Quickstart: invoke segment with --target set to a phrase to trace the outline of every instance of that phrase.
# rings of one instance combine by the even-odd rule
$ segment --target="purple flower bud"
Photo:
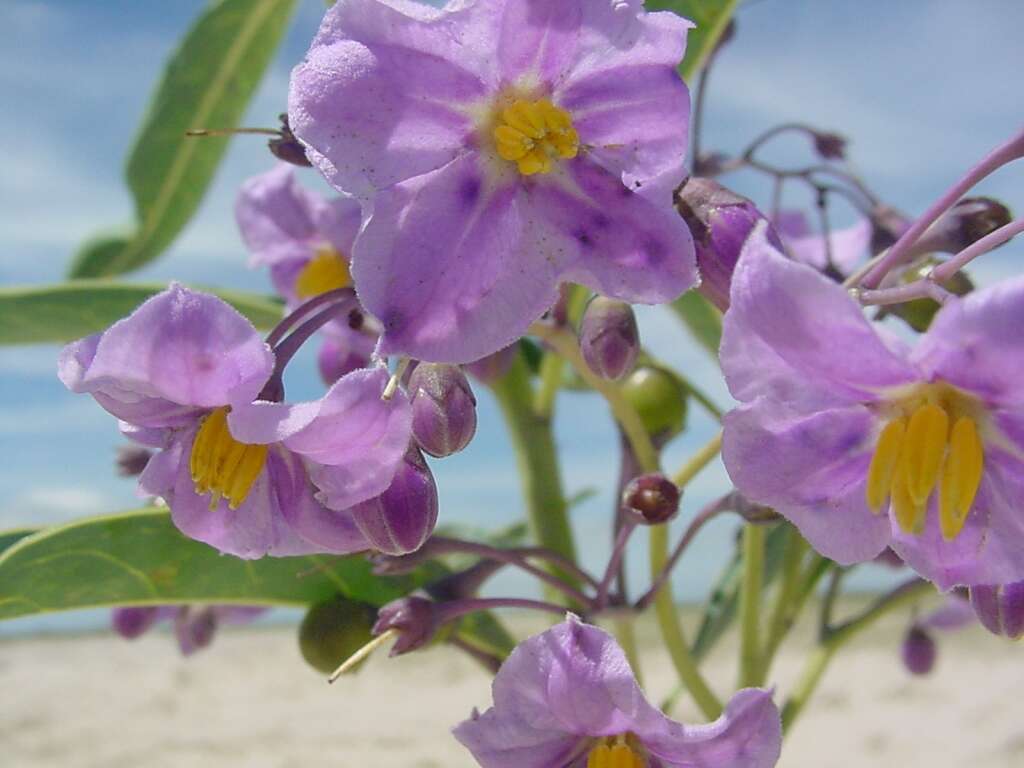
[[[398,630],[398,638],[391,650],[391,656],[403,654],[424,647],[434,636],[438,628],[436,605],[433,601],[418,596],[409,596],[391,602],[380,608],[377,620],[371,631],[376,637],[388,630]]]
[[[399,555],[415,551],[426,541],[437,522],[438,510],[438,499],[435,481],[421,453],[415,448],[407,452],[388,489],[378,497],[356,505],[351,510],[354,521],[374,549],[386,554]]]
[[[467,364],[463,366],[465,370],[481,382],[487,385],[492,384],[507,374],[520,351],[518,343],[514,343],[494,353]]]
[[[633,308],[627,303],[597,295],[589,302],[580,321],[579,336],[580,349],[589,368],[604,379],[615,380],[622,378],[634,368],[640,347],[638,328]]]
[[[962,199],[942,215],[921,237],[914,247],[914,253],[941,252],[956,253],[1011,221],[1012,215],[1009,209],[999,201],[988,197],[971,197]]]
[[[677,209],[686,222],[694,239],[698,265],[701,275],[700,292],[723,312],[728,308],[731,278],[743,245],[755,225],[766,218],[750,200],[734,193],[711,179],[693,177],[688,180],[676,196]],[[770,229],[769,240],[781,250],[782,246],[775,231]]]
[[[815,149],[819,156],[827,160],[845,160],[847,140],[842,135],[832,132],[823,132],[815,132],[813,140]]]
[[[905,667],[912,675],[923,676],[928,675],[933,669],[937,655],[937,646],[931,635],[922,628],[913,624],[908,630],[904,637],[901,650],[901,656]]]
[[[115,631],[126,639],[135,639],[143,634],[161,617],[162,609],[158,605],[149,607],[128,607],[114,609],[112,613],[112,624]]]
[[[174,626],[175,632],[182,655],[187,656],[206,647],[211,643],[216,632],[218,622],[215,610],[211,607],[196,608],[190,607],[185,607],[180,610],[175,619]]]
[[[455,365],[420,362],[415,368],[408,382],[407,389],[412,406],[412,430],[416,441],[425,452],[436,457],[445,457],[461,451],[470,442],[476,431],[476,401],[466,375]]]
[[[125,445],[117,448],[116,465],[118,474],[123,477],[135,477],[142,473],[154,452],[140,446],[132,445]]]
[[[992,633],[1012,639],[1020,639],[1024,634],[1024,581],[1004,585],[988,586],[974,586],[970,588],[970,602],[980,622]]]
[[[280,135],[268,141],[268,146],[272,154],[279,159],[290,164],[303,167],[311,167],[311,163],[308,159],[304,148],[294,135],[290,127],[287,114],[281,114],[279,117],[281,122]]]
[[[678,511],[681,495],[677,486],[660,473],[651,473],[636,477],[627,484],[622,495],[622,506],[636,515],[639,522],[652,525],[664,523],[672,519]]]

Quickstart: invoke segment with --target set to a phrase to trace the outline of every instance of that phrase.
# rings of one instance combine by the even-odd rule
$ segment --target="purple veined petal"
[[[559,178],[545,179],[525,188],[522,194],[526,230],[536,250],[545,254],[552,263],[562,265],[560,279],[582,283],[604,295],[630,302],[652,304],[670,301],[698,283],[693,240],[687,227],[667,198],[661,205],[625,187],[616,176],[585,158],[566,163],[567,173]]]
[[[1001,584],[1024,580],[1024,517],[1021,513],[1020,501],[1024,496],[1024,465],[1016,458],[999,449],[986,446],[985,467],[981,485],[962,531],[953,541],[946,541],[941,535],[937,499],[933,497],[927,514],[924,532],[918,536],[904,534],[894,522],[892,548],[917,572],[943,590],[958,586]]]
[[[333,322],[323,329],[321,345],[317,355],[317,362],[321,377],[327,386],[331,386],[344,376],[357,370],[370,366],[377,339],[361,330],[355,330]]]
[[[744,403],[764,394],[776,401],[806,410],[875,399],[883,389],[913,383],[920,378],[915,368],[892,351],[876,333],[858,305],[843,288],[810,267],[791,261],[776,250],[766,238],[767,223],[758,224],[747,240],[733,276],[729,311],[725,314],[720,359],[731,394]]]
[[[346,260],[350,259],[353,247],[362,222],[362,210],[358,199],[341,196],[327,202],[318,209],[315,219],[315,226],[318,233]]]
[[[126,318],[114,324],[101,335],[68,345],[62,354],[60,376],[71,391],[91,393],[103,407],[121,419],[142,427],[185,426],[202,410],[254,399],[273,371],[274,359],[271,351],[251,323],[221,299],[174,284],[148,300]]]
[[[539,768],[561,768],[570,765],[576,768],[576,762],[569,763],[585,746],[582,738],[554,727],[543,729],[501,715],[492,708],[481,714],[475,711],[471,717],[454,728],[452,732],[456,739],[471,752],[477,763],[483,768],[522,768],[527,765]]]
[[[337,511],[329,509],[322,504],[310,493],[304,493],[293,503],[284,510],[285,517],[295,532],[312,545],[312,551],[319,553],[328,553],[341,555],[368,551],[373,547],[362,532],[356,525],[350,511],[346,510]]]
[[[689,93],[677,70],[685,52],[686,36],[691,23],[672,13],[644,13],[638,8],[614,10],[614,3],[583,3],[585,18],[575,61],[553,95],[554,102],[569,111],[587,155],[617,175],[626,187],[667,201],[686,176],[684,158],[688,149]]]
[[[276,447],[268,451],[264,468],[256,479],[244,501],[237,509],[231,509],[223,498],[211,511],[209,495],[200,496],[196,493],[189,466],[189,458],[195,434],[194,430],[180,436],[179,460],[173,486],[162,495],[170,506],[172,521],[186,536],[208,544],[225,553],[245,559],[257,559],[266,555],[283,556],[317,553],[322,550],[298,534],[287,519],[285,511],[292,509],[313,493],[301,457]]]
[[[170,430],[163,428],[153,428],[141,427],[122,420],[117,424],[122,435],[136,444],[151,448],[162,449],[167,446],[170,436]]]
[[[937,315],[915,350],[912,358],[930,379],[940,379],[975,394],[990,404],[1024,407],[1024,344],[1021,340],[1021,330],[1024,326],[1024,278],[1017,277],[973,293],[962,299],[951,300]]]
[[[185,450],[191,443],[186,443],[178,436],[171,438],[169,443],[165,449],[159,451],[153,455],[140,475],[138,481],[138,487],[140,495],[164,498],[173,493],[180,467],[183,463],[188,466],[188,455],[183,455]]]
[[[497,58],[502,82],[538,83],[549,89],[563,78],[578,56],[578,46],[584,14],[582,0],[499,0],[493,4],[499,8],[501,14],[497,32]]]
[[[292,165],[281,162],[270,171],[249,179],[243,183],[235,204],[235,216],[242,238],[251,254],[250,266],[273,265],[292,260],[304,260],[309,258],[316,243],[321,238],[316,226],[316,221],[326,203],[316,195],[302,188],[296,180]]]
[[[490,3],[456,3],[443,11],[405,0],[349,0],[329,8],[304,62],[293,69],[289,95],[289,122],[296,136],[308,147],[310,160],[337,190],[362,197],[441,167],[466,151],[473,134],[473,123],[465,108],[486,98],[489,89],[482,76],[491,81],[494,11]]]
[[[744,689],[735,694],[729,702],[720,718],[706,725],[687,726],[662,718],[660,725],[650,731],[640,730],[635,732],[649,752],[668,766],[685,766],[689,768],[773,768],[780,757],[782,738],[780,714],[769,691],[758,689]]]
[[[851,274],[868,255],[874,226],[868,218],[862,218],[849,227],[831,230],[829,237],[829,252],[826,251],[825,239],[821,234],[813,232],[808,224],[806,215],[801,211],[790,210],[781,212],[774,222],[787,250],[796,261],[811,266],[820,271],[824,271],[830,265],[843,275]]]
[[[504,183],[488,178],[477,155],[467,155],[436,171],[392,187],[376,196],[373,215],[356,242],[352,271],[363,305],[383,323],[382,354],[400,353],[431,362],[467,362],[503,348],[522,336],[530,324],[555,302],[558,268],[549,253],[540,252],[523,236],[533,224],[524,213],[518,175],[509,167]]]
[[[735,485],[750,500],[773,508],[793,523],[818,552],[844,565],[866,561],[878,555],[890,541],[890,525],[886,515],[874,515],[868,508],[865,496],[867,474],[879,425],[865,407],[856,405],[805,414],[787,412],[768,398],[762,398],[731,411],[724,419],[722,459]]]

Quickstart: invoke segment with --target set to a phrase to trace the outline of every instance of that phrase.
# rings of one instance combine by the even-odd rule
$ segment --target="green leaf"
[[[196,128],[236,128],[288,25],[296,0],[217,0],[198,19],[170,59],[128,159],[125,173],[136,207],[135,231],[127,237],[104,236],[86,244],[74,259],[70,277],[97,277],[117,275],[140,267],[158,257],[179,234],[199,206],[227,147],[227,137],[186,138],[185,131]]]
[[[81,608],[147,604],[218,603],[307,606],[339,594],[377,606],[408,593],[426,577],[424,572],[397,578],[375,577],[367,560],[361,556],[341,557],[327,555],[281,558],[267,557],[253,562],[220,554],[212,547],[185,537],[174,527],[166,511],[149,509],[81,520],[24,537],[0,555],[0,619]]]
[[[0,554],[1,554],[20,540],[28,536],[39,532],[42,529],[31,527],[24,527],[26,528],[9,529],[0,532]]]
[[[684,294],[668,305],[684,323],[697,341],[712,357],[717,362],[722,330],[722,322],[721,315],[717,309],[699,293],[691,290]]]
[[[77,280],[55,285],[0,288],[0,344],[64,343],[103,330],[127,315],[146,299],[166,288],[163,284],[131,284],[102,280]],[[282,305],[274,299],[242,292],[213,290],[260,328],[270,328],[282,318]]]
[[[669,10],[694,22],[697,26],[689,32],[685,57],[680,67],[680,74],[688,83],[703,67],[738,6],[738,0],[647,0],[645,7],[648,11]]]

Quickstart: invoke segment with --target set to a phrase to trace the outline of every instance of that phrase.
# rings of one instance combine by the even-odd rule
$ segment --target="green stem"
[[[722,433],[718,434],[696,452],[691,458],[673,477],[673,481],[681,490],[703,469],[717,456],[721,449]]]
[[[539,385],[534,400],[534,410],[540,418],[550,419],[553,412],[555,402],[562,380],[564,365],[564,359],[556,354],[546,353],[543,358],[540,366]]]
[[[506,422],[516,455],[529,522],[534,538],[540,545],[552,550],[575,562],[576,556],[574,541],[567,513],[567,506],[562,487],[557,453],[549,420],[537,414],[533,407],[534,396],[526,363],[520,354],[515,360],[508,373],[493,385],[493,389]],[[548,565],[548,569],[574,587],[580,586],[578,580],[555,565]],[[547,586],[545,594],[547,600],[557,602],[561,599],[558,592]]]
[[[744,567],[740,595],[741,641],[740,645],[739,688],[762,685],[760,635],[760,613],[761,595],[763,586],[766,532],[764,526],[753,524],[746,524],[743,536],[743,553]]]
[[[789,528],[780,581],[769,623],[768,635],[763,653],[762,674],[766,678],[779,647],[782,641],[792,626],[795,616],[792,609],[797,596],[800,580],[801,567],[807,548],[807,544],[798,530],[794,527]]]
[[[640,657],[637,646],[634,622],[632,616],[616,616],[613,621],[616,639],[623,650],[635,676],[639,684],[643,686]]]
[[[877,600],[871,607],[855,618],[830,631],[809,659],[796,687],[783,708],[782,719],[784,733],[788,733],[815,691],[830,661],[841,648],[887,614],[915,602],[925,595],[934,592],[934,587],[928,582],[918,578],[903,584]]]

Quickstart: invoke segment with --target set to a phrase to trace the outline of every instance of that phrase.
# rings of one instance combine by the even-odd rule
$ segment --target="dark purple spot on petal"
[[[479,198],[481,189],[481,182],[479,178],[474,176],[467,176],[461,181],[457,192],[459,200],[468,208],[474,206]]]
[[[583,229],[578,229],[573,232],[573,236],[582,247],[587,248],[591,248],[594,246],[594,242],[589,233]]]

